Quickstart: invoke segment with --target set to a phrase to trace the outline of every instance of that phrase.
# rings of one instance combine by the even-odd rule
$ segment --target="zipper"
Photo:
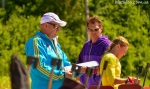
[[[58,45],[55,45],[55,43],[53,39],[50,39],[50,43],[51,42],[54,49],[54,51],[58,57],[58,58],[62,60],[61,67],[62,65],[62,69],[64,67],[63,60],[64,59],[61,59],[60,53],[57,48],[56,46]],[[61,69],[61,68],[60,67],[60,69]]]
[[[90,59],[90,55],[92,47],[92,42],[91,45],[89,53],[89,61],[92,61]]]

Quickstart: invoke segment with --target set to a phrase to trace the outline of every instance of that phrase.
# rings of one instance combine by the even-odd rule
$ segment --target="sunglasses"
[[[51,25],[56,29],[59,29],[60,27],[60,26],[52,23],[46,22]]]
[[[101,28],[88,28],[89,31],[97,31]]]

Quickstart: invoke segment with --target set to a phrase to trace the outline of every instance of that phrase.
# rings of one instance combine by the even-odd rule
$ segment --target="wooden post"
[[[89,17],[89,15],[88,4],[88,0],[85,0],[85,18],[86,16],[85,21],[86,21]],[[86,42],[88,39],[88,32],[86,31],[88,31],[86,22],[85,22],[86,32]]]

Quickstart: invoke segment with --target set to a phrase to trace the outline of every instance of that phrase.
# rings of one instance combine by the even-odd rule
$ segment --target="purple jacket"
[[[111,43],[111,42],[108,38],[107,36],[100,36],[96,42],[92,44],[92,41],[90,40],[85,43],[79,55],[79,57],[77,61],[77,63],[81,63],[91,61],[98,61],[96,62],[100,63],[101,59],[102,56],[108,47]],[[87,86],[88,87],[94,85],[98,85],[98,82],[100,78],[100,75],[95,75],[95,74],[91,76],[88,81]],[[80,77],[80,81],[84,84],[86,79],[86,74],[84,74]]]

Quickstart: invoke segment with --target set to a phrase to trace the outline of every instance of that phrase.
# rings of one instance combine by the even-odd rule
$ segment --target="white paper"
[[[94,67],[98,66],[99,65],[97,61],[88,61],[90,62],[86,62],[77,64],[75,65],[81,66]],[[67,70],[71,71],[71,67],[73,66],[65,66],[64,69]]]

